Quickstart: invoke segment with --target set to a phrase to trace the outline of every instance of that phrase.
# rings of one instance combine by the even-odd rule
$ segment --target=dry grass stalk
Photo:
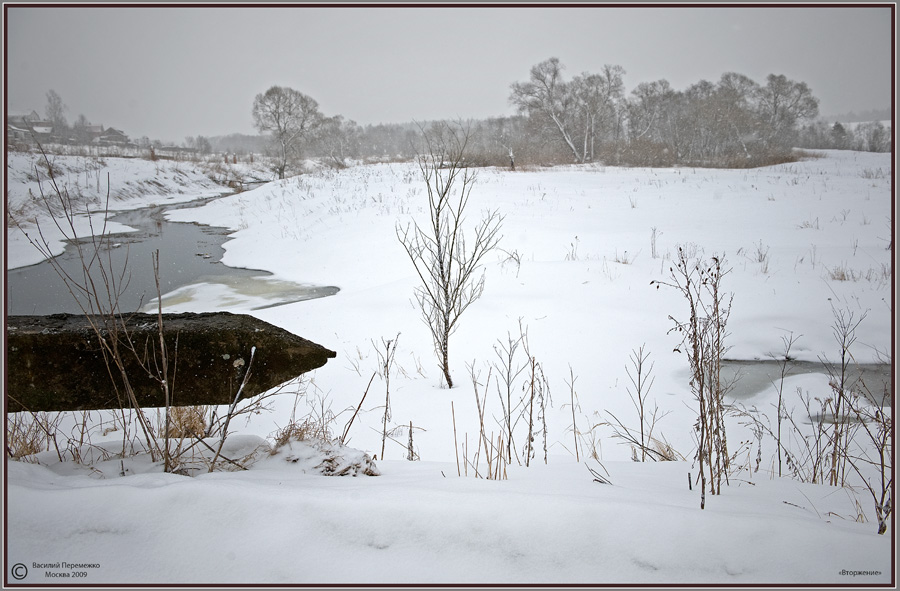
[[[830,402],[812,396],[798,387],[797,395],[804,411],[801,419],[795,419],[793,408],[788,408],[786,400],[782,399],[782,425],[778,449],[784,466],[791,477],[803,482],[824,484],[830,458],[828,451],[829,447],[828,425],[824,419]],[[762,461],[761,452],[761,443],[765,435],[778,443],[779,439],[777,428],[772,426],[768,416],[755,407],[748,409],[739,408],[738,413],[744,420],[743,424],[753,431],[757,439],[758,446],[756,467],[754,471],[758,470]],[[777,459],[773,458],[773,475],[778,471]]]
[[[344,430],[340,438],[340,442],[343,446],[348,441],[347,437],[351,426],[354,420],[358,414],[367,395],[373,381],[377,374],[377,372],[373,372],[371,377],[362,397],[351,418],[346,425]]]
[[[459,449],[457,439],[457,431],[455,417],[455,413],[454,404],[451,400],[451,412],[453,424],[454,441],[454,445],[456,461],[457,468],[458,472],[458,476],[461,476],[459,461],[459,455],[458,451]]]
[[[63,417],[63,413],[29,412],[21,412],[19,413],[8,413],[6,419],[6,454],[8,458],[19,459],[34,455],[44,451],[49,451],[52,447],[56,449],[58,458],[62,461],[62,454],[56,438],[59,424]]]
[[[248,362],[242,382],[236,393],[234,400],[230,406],[221,430],[221,436],[219,445],[211,462],[210,461],[209,472],[213,472],[215,468],[218,459],[224,446],[228,433],[228,428],[232,419],[235,415],[235,410],[244,388],[249,379],[256,350],[255,345],[251,349],[250,361]]]
[[[721,378],[721,363],[727,348],[724,343],[727,334],[725,328],[730,312],[733,296],[727,296],[721,290],[722,279],[731,270],[723,270],[723,257],[713,256],[709,262],[694,261],[684,247],[679,247],[677,260],[670,270],[671,281],[653,281],[651,285],[672,287],[683,295],[688,304],[689,320],[679,321],[670,316],[675,325],[671,330],[681,334],[691,370],[691,388],[699,407],[698,418],[695,426],[698,436],[697,458],[700,466],[701,498],[701,509],[705,508],[707,485],[709,481],[709,492],[714,495],[720,494],[722,479],[728,480],[729,459],[724,419],[725,414],[724,395],[729,386]]]
[[[273,441],[273,445],[270,453],[274,455],[278,450],[286,445],[291,441],[305,441],[318,438],[323,432],[321,426],[317,424],[315,420],[309,417],[307,417],[302,420],[293,420],[283,427],[278,429],[272,437]]]
[[[165,415],[165,432],[167,438],[176,439],[186,439],[205,436],[207,428],[206,415],[210,408],[206,406],[172,406]]]
[[[528,358],[526,380],[523,385],[524,395],[524,405],[527,409],[528,421],[528,434],[525,447],[525,466],[529,467],[535,451],[533,445],[536,435],[541,434],[543,443],[544,463],[548,462],[546,410],[548,404],[552,405],[550,394],[549,381],[544,374],[542,366],[531,353],[528,336],[527,329],[522,333],[523,350]],[[540,428],[535,422],[540,422]]]
[[[476,407],[478,413],[479,423],[478,445],[473,456],[469,458],[467,434],[463,448],[463,464],[468,475],[468,466],[472,467],[476,478],[495,479],[505,479],[507,472],[507,443],[504,439],[503,434],[504,427],[501,422],[501,433],[495,437],[493,430],[489,436],[485,427],[486,407],[494,365],[489,365],[487,378],[482,385],[480,378],[480,372],[475,372],[474,362],[467,365],[474,392]],[[458,476],[460,472],[455,419],[455,408],[451,400],[451,411],[453,419],[454,433],[454,444],[457,451],[457,460]],[[482,468],[482,454],[486,466]]]
[[[839,349],[840,360],[837,366],[822,359],[830,378],[830,385],[834,395],[828,399],[829,411],[833,418],[833,429],[830,437],[831,451],[831,466],[829,474],[829,483],[834,486],[844,486],[846,477],[847,455],[854,428],[850,420],[852,414],[851,403],[852,394],[857,385],[851,378],[850,366],[853,359],[850,349],[856,339],[856,330],[866,316],[865,312],[856,320],[852,311],[844,311],[833,308],[834,322],[832,326],[832,332]]]
[[[653,433],[658,419],[663,417],[658,417],[658,407],[654,406],[652,413],[647,406],[647,398],[655,380],[655,376],[651,376],[654,365],[652,362],[647,368],[647,362],[650,353],[644,351],[645,344],[633,351],[630,358],[633,368],[633,372],[626,364],[626,373],[632,385],[631,388],[625,387],[638,414],[639,428],[640,433],[639,448],[641,452],[641,462],[646,460],[650,442],[653,440]]]
[[[572,429],[574,441],[573,443],[577,462],[580,462],[580,458],[578,446],[578,440],[579,432],[577,428],[576,417],[576,406],[577,408],[576,395],[574,387],[576,379],[571,365],[569,365],[570,374],[569,379],[566,383],[570,391],[570,405],[572,413]]]
[[[394,339],[385,341],[382,337],[380,349],[373,341],[372,343],[375,348],[379,363],[379,373],[385,382],[385,405],[383,418],[382,441],[381,458],[384,459],[386,441],[388,438],[388,423],[391,418],[390,395],[390,376],[394,362],[396,350],[400,334],[398,333]]]
[[[887,524],[893,513],[893,441],[894,427],[891,415],[882,408],[890,402],[889,385],[885,384],[881,398],[873,407],[862,401],[863,397],[854,397],[850,402],[850,410],[865,435],[863,443],[847,454],[848,462],[863,482],[873,501],[878,526],[877,533],[882,536],[887,530]],[[874,468],[876,474],[874,479],[866,473],[866,468]],[[863,383],[862,388],[869,394],[868,399],[874,398]]]
[[[525,332],[522,326],[522,319],[519,317],[519,336],[515,339],[508,333],[505,343],[499,339],[493,348],[498,361],[492,364],[497,376],[496,386],[501,405],[503,417],[502,427],[505,431],[506,451],[506,462],[511,464],[513,460],[514,444],[513,432],[518,419],[513,422],[513,416],[518,410],[521,417],[521,399],[514,407],[513,402],[513,392],[519,376],[524,372],[528,365],[517,361],[517,353],[522,343]]]
[[[50,194],[45,193],[43,184],[39,183],[40,201],[59,233],[71,243],[80,262],[80,272],[71,275],[53,255],[51,246],[38,220],[33,220],[39,237],[33,238],[25,231],[26,238],[46,259],[63,282],[67,290],[79,307],[90,325],[106,362],[112,384],[120,402],[120,410],[131,408],[144,436],[146,447],[154,462],[163,454],[149,421],[143,412],[132,388],[124,363],[125,356],[134,355],[140,360],[140,353],[131,340],[119,302],[128,284],[127,260],[121,269],[116,269],[112,260],[111,236],[107,229],[110,193],[108,184],[102,227],[95,230],[90,210],[85,206],[91,235],[85,240],[81,240],[76,229],[77,203],[67,190],[59,187],[47,155],[39,145],[46,167],[50,190]],[[123,429],[123,454],[127,449],[128,433]]]

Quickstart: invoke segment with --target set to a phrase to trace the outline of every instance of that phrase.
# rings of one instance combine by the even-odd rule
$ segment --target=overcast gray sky
[[[182,142],[186,136],[253,132],[251,109],[254,97],[274,84],[292,87],[316,99],[325,115],[339,114],[360,124],[453,118],[476,118],[512,114],[508,101],[510,83],[527,80],[532,65],[555,56],[565,65],[566,79],[583,72],[598,72],[605,63],[624,67],[626,93],[641,83],[665,78],[679,91],[702,79],[717,81],[724,72],[737,71],[763,84],[771,72],[808,84],[819,101],[822,115],[891,107],[892,64],[891,16],[890,7],[669,8],[596,6],[575,8],[291,7],[263,8],[248,6],[189,8],[174,6],[126,7],[7,7],[7,96],[10,113],[34,109],[43,116],[47,90],[54,89],[67,105],[70,123],[83,113],[93,123],[120,128],[131,136]]]

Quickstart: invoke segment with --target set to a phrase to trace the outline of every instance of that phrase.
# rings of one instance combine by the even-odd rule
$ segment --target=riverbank
[[[230,230],[220,226],[168,221],[168,212],[202,205],[217,197],[208,197],[185,202],[112,212],[108,219],[110,223],[129,230],[112,235],[108,249],[103,249],[105,269],[119,272],[127,268],[128,280],[117,297],[118,308],[126,313],[156,311],[157,286],[152,257],[158,256],[159,288],[164,295],[165,306],[202,297],[210,289],[218,289],[219,297],[233,302],[256,302],[251,308],[268,307],[334,294],[338,288],[327,286],[305,285],[274,279],[270,272],[249,268],[236,268],[220,264]],[[74,299],[54,266],[71,277],[82,278],[83,270],[79,250],[70,245],[51,262],[47,261],[7,270],[7,313],[14,315],[41,315],[61,313],[77,314],[82,312],[79,302]],[[97,285],[104,285],[104,280],[97,264],[90,273]],[[90,237],[85,237],[79,240],[91,253]]]
[[[255,177],[267,174],[259,165],[215,163],[214,167],[202,162],[123,158],[50,155],[45,159],[39,152],[8,152],[6,161],[7,171],[6,202],[7,214],[7,268],[12,269],[34,264],[43,260],[43,255],[28,242],[25,232],[37,239],[37,221],[53,255],[61,254],[65,247],[65,238],[49,216],[42,194],[59,214],[59,204],[50,180],[48,161],[60,192],[70,200],[75,214],[75,228],[79,236],[90,236],[92,224],[97,232],[104,224],[104,211],[117,212],[182,203],[233,193],[234,189],[224,182],[231,177],[251,175]],[[113,234],[134,231],[126,225],[114,222],[107,225],[107,230]],[[215,171],[227,167],[227,172]]]

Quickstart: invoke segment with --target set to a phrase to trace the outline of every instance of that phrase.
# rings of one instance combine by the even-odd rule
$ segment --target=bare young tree
[[[273,86],[264,93],[255,96],[252,112],[254,124],[260,132],[270,132],[273,142],[277,148],[279,161],[276,170],[280,178],[284,178],[289,158],[298,154],[303,142],[308,140],[316,128],[320,125],[323,118],[318,109],[318,103],[310,97],[291,88]]]
[[[47,104],[45,108],[45,115],[52,124],[54,134],[60,134],[64,133],[67,127],[67,121],[65,115],[67,108],[60,96],[56,91],[51,89],[47,94]]]
[[[496,210],[485,212],[471,234],[467,236],[465,230],[465,212],[477,176],[466,164],[465,153],[470,131],[461,125],[455,126],[443,122],[433,125],[429,132],[422,128],[425,150],[416,158],[427,190],[428,200],[428,222],[422,225],[416,223],[396,226],[397,236],[414,266],[421,282],[416,289],[416,297],[426,324],[430,329],[441,372],[448,388],[453,388],[449,359],[449,338],[457,328],[462,313],[483,294],[485,273],[478,274],[484,256],[498,245],[503,217]]]

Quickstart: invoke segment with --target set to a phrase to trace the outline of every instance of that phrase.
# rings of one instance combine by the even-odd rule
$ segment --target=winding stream
[[[226,303],[249,303],[252,310],[332,295],[340,291],[337,287],[298,284],[274,279],[270,272],[230,267],[221,263],[229,229],[167,220],[164,214],[167,210],[196,207],[219,197],[181,204],[157,206],[111,214],[110,219],[137,231],[112,235],[108,252],[113,270],[128,270],[119,283],[125,287],[119,299],[120,309],[124,312],[145,311],[157,293],[153,270],[152,254],[158,250],[160,263],[160,285],[164,306],[189,301],[199,293],[215,293]],[[11,315],[46,315],[58,313],[82,313],[81,309],[48,260],[37,264],[7,271],[7,313]],[[65,251],[55,259],[65,270],[79,281],[83,279],[82,264],[75,247],[68,245]],[[95,282],[102,287],[105,283],[98,273],[92,272]]]
[[[722,377],[726,383],[733,383],[733,387],[729,390],[728,396],[736,401],[743,402],[750,401],[755,396],[763,391],[777,388],[781,378],[782,362],[770,360],[722,360]],[[867,396],[871,402],[884,406],[892,406],[892,384],[891,365],[873,363],[861,364],[851,363],[846,383],[863,390],[867,390],[872,394]],[[828,368],[822,362],[792,361],[787,366],[785,377],[807,374],[819,374],[828,375]],[[793,392],[786,388],[784,396],[794,396]]]

